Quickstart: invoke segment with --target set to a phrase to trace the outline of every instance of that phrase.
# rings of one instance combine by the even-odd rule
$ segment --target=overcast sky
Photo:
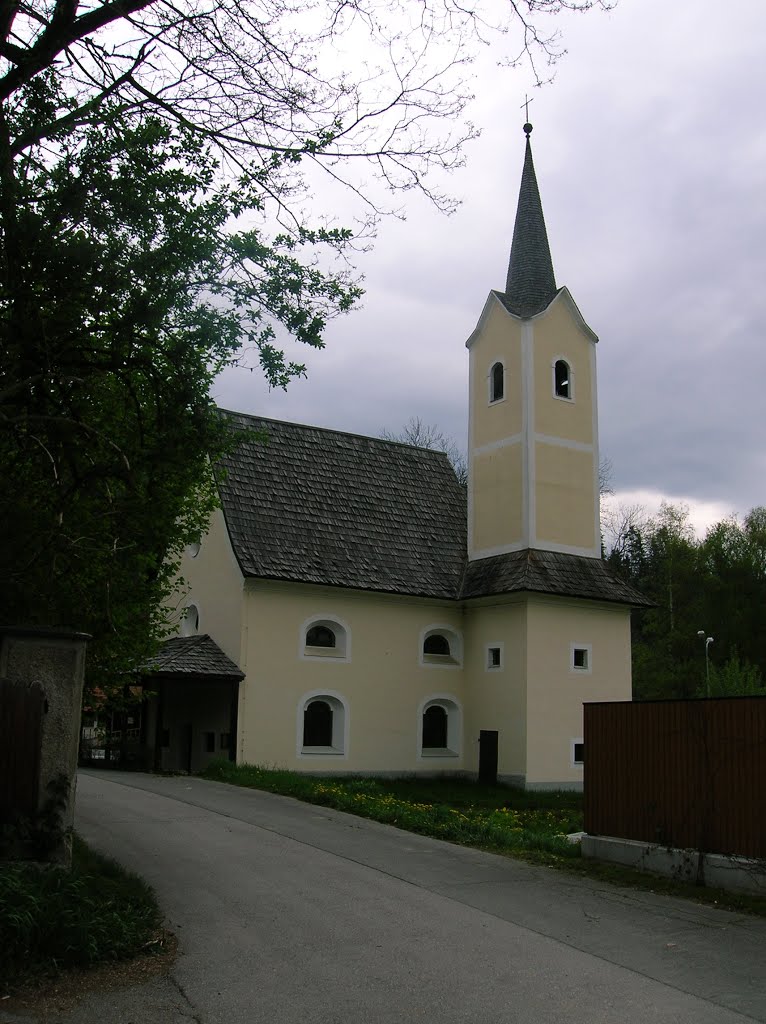
[[[254,374],[231,369],[218,380],[215,399],[226,408],[373,435],[400,428],[412,415],[436,424],[465,448],[467,429],[467,338],[475,325],[489,289],[504,287],[524,150],[522,100],[529,91],[533,150],[558,285],[568,285],[587,322],[598,335],[600,450],[611,459],[618,498],[655,506],[661,497],[688,503],[698,526],[766,502],[766,458],[763,399],[766,365],[766,1],[755,0],[621,0],[615,10],[559,19],[567,50],[552,84],[535,90],[529,72],[496,67],[489,56],[478,66],[471,116],[483,134],[467,151],[467,166],[448,183],[463,204],[453,217],[441,216],[415,195],[407,199],[407,221],[383,223],[374,251],[360,258],[366,291],[362,307],[330,326],[324,351],[302,353],[310,372],[284,392],[269,392]]]

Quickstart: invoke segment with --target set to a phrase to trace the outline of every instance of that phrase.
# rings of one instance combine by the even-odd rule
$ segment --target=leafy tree
[[[710,671],[709,688],[706,680],[698,687],[697,696],[725,697],[732,696],[756,696],[766,694],[766,688],[760,670],[753,664],[741,661],[739,656],[736,652],[720,667],[711,664]]]
[[[326,316],[351,305],[359,290],[302,264],[292,255],[290,240],[265,248],[254,231],[228,232],[228,219],[253,205],[248,184],[211,187],[216,164],[199,139],[146,114],[128,128],[116,113],[114,120],[58,137],[56,158],[31,162],[18,177],[12,222],[5,219],[0,331],[0,463],[3,467],[0,522],[5,542],[0,549],[0,613],[5,621],[73,625],[96,636],[89,663],[101,686],[147,654],[164,627],[160,601],[169,594],[181,549],[203,530],[216,497],[209,462],[226,444],[223,426],[210,401],[209,388],[216,371],[249,343],[259,349],[261,365],[272,383],[280,386],[296,370],[272,344],[271,314],[307,344],[319,345]],[[53,72],[36,82],[39,103],[61,85]],[[333,245],[337,238],[327,233],[311,241]]]
[[[711,694],[758,693],[766,666],[766,644],[761,626],[766,605],[766,509],[752,509],[741,524],[733,516],[712,526],[702,542],[695,537],[688,522],[688,510],[682,506],[663,505],[657,517],[647,518],[638,510],[626,510],[611,535],[611,546],[607,558],[611,565],[655,603],[656,607],[635,613],[632,626],[634,694],[637,698],[698,696],[706,693],[704,649],[697,633],[716,638],[709,649]]]
[[[373,215],[381,209],[378,192],[364,190],[364,175],[376,176],[388,190],[419,188],[444,209],[452,204],[426,175],[455,166],[473,127],[463,122],[465,45],[481,18],[461,5],[357,0],[309,7],[295,0],[125,0],[117,5],[109,0],[0,0],[0,519],[0,621],[63,623],[93,632],[90,669],[101,685],[148,651],[164,627],[158,604],[167,595],[182,546],[201,531],[215,497],[210,467],[227,440],[209,396],[210,381],[222,366],[255,357],[273,386],[283,387],[304,368],[280,350],[286,335],[320,348],[327,319],[350,308],[361,292],[333,260],[353,243],[350,231],[303,214],[321,173],[329,184],[346,182]],[[591,0],[529,0],[510,9],[522,30],[522,53],[555,59],[556,41],[538,30],[539,14],[595,6]],[[371,42],[388,61],[386,68],[371,55],[345,70],[342,57]]]
[[[733,517],[722,521],[710,528],[700,548],[701,564],[701,586],[704,596],[704,628],[714,635],[720,651],[739,651],[746,662],[751,662],[766,671],[766,641],[763,630],[763,618],[766,607],[766,509],[756,508],[749,512],[741,524]]]
[[[380,436],[384,439],[443,452],[447,455],[458,479],[462,486],[467,486],[468,476],[468,469],[466,455],[457,445],[455,441],[434,424],[427,424],[419,417],[412,416],[400,431],[396,433],[388,430],[383,430]]]

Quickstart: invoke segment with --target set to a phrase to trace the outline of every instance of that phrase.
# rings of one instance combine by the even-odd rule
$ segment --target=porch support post
[[[164,702],[164,680],[157,680],[157,700],[155,724],[154,759],[154,771],[159,772],[162,770],[162,749]]]
[[[231,685],[230,710],[229,751],[229,760],[236,763],[238,715],[239,680],[234,680]]]

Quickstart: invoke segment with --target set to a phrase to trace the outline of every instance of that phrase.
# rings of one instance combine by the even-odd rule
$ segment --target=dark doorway
[[[304,712],[304,722],[303,745],[310,747],[332,747],[333,716],[332,709],[328,702],[320,700],[314,700],[306,708]]]
[[[187,723],[182,727],[181,762],[182,766],[187,772],[191,773],[192,769],[192,750],[193,728],[192,723]]]
[[[498,759],[498,731],[480,730],[479,743],[479,771],[478,782],[492,785],[497,783]]]
[[[423,715],[422,742],[423,749],[447,749],[447,713],[445,709],[437,704],[426,709]]]

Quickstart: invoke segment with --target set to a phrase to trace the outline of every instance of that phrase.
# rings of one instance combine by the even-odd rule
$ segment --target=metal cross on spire
[[[532,126],[529,122],[529,114],[528,110],[530,102],[533,102],[534,96],[531,100],[525,93],[525,100],[522,105],[525,109],[525,123],[523,128],[528,138],[532,130]]]

